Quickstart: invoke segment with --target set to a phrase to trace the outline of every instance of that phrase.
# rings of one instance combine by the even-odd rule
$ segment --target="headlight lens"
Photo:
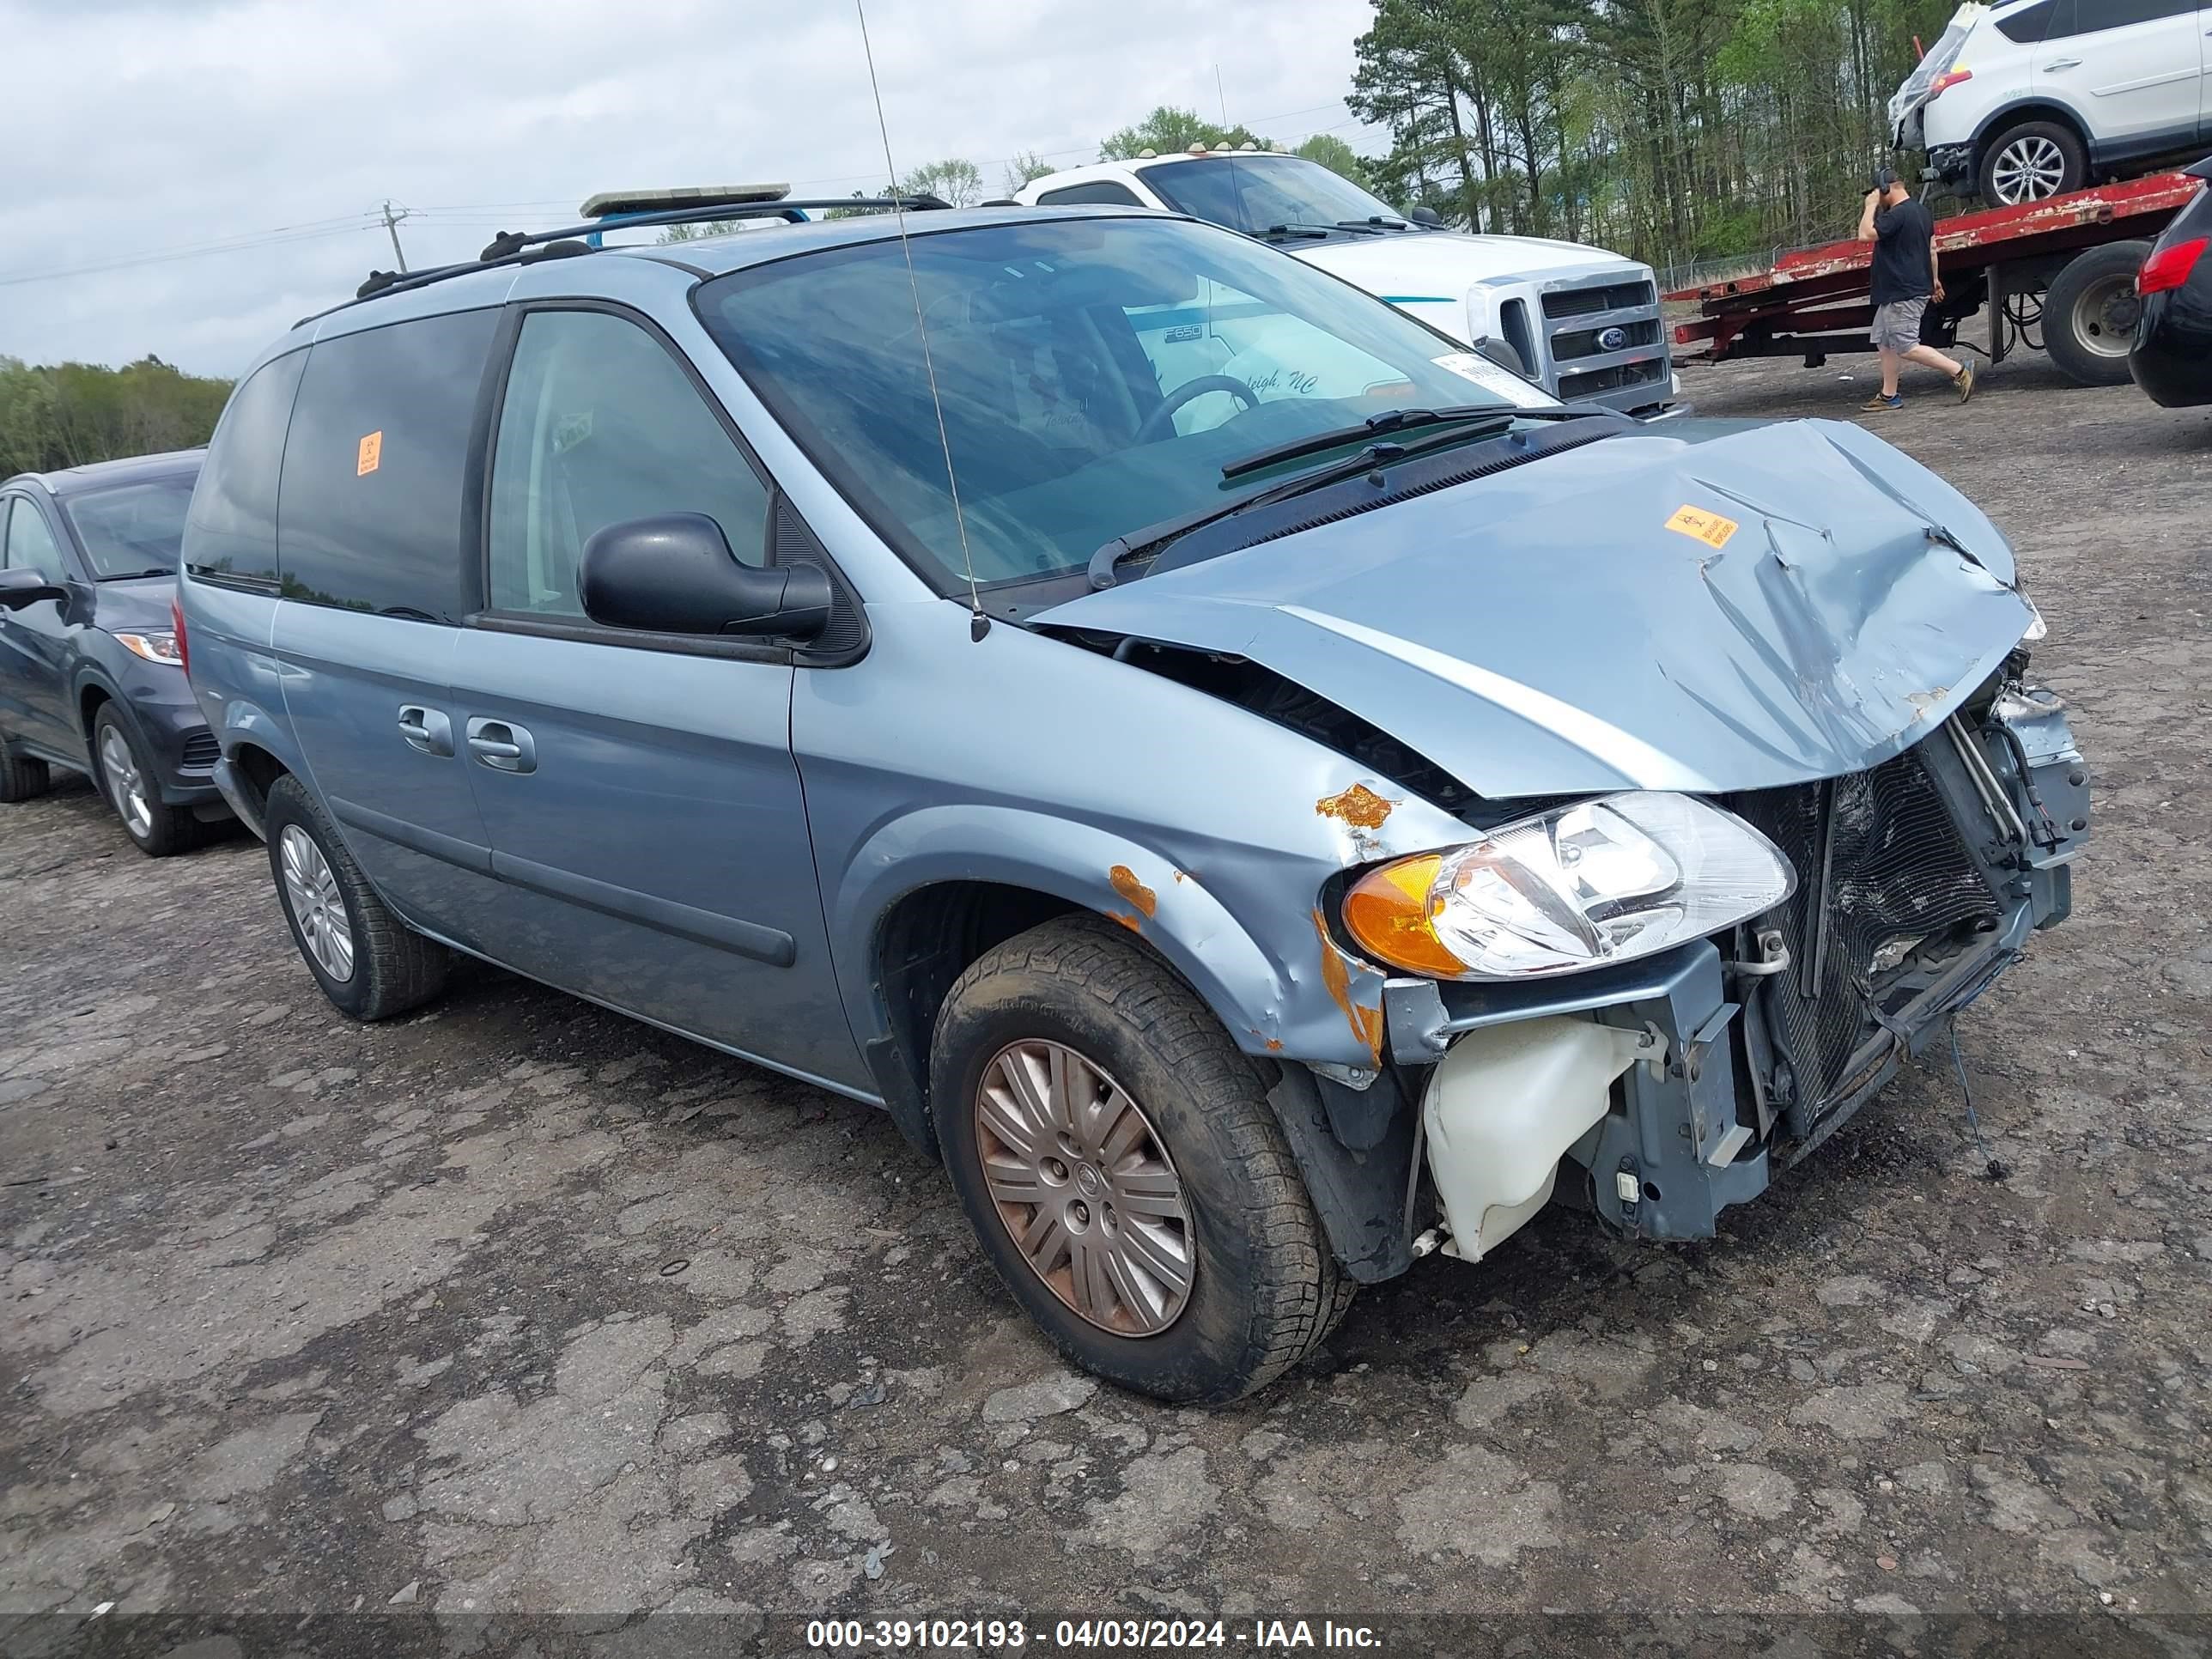
[[[1664,793],[1633,793],[1584,801],[1499,829],[1466,846],[1399,860],[1369,871],[1348,890],[1341,915],[1352,939],[1376,960],[1429,976],[1465,980],[1510,980],[1565,974],[1653,954],[1759,915],[1787,899],[1796,883],[1790,865],[1766,838],[1734,816],[1692,797]]]
[[[135,654],[147,660],[170,665],[181,665],[183,659],[178,649],[175,634],[167,630],[119,632],[114,637]]]

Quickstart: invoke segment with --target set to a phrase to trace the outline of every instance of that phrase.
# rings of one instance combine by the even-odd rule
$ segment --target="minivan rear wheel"
[[[1013,1297],[1072,1361],[1124,1387],[1181,1403],[1225,1403],[1267,1385],[1306,1355],[1341,1316],[1350,1296],[1255,1068],[1188,988],[1156,956],[1094,917],[1068,917],[1042,925],[985,953],[953,988],[937,1020],[932,1071],[933,1114],[952,1182],[985,1252]]]
[[[425,1001],[443,988],[450,965],[450,951],[409,928],[394,915],[367,882],[321,806],[294,779],[283,776],[269,791],[264,823],[270,862],[279,901],[303,960],[331,1004],[353,1018],[374,1022],[400,1013]]]

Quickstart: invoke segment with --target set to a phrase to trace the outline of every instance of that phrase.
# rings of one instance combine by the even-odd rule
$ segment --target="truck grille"
[[[1601,280],[1589,284],[1547,290],[1541,296],[1546,349],[1557,396],[1567,401],[1626,392],[1647,385],[1663,385],[1668,378],[1668,352],[1663,340],[1656,286],[1650,281]]]
[[[205,770],[212,769],[220,757],[219,744],[212,733],[204,731],[192,733],[186,737],[182,748],[181,766],[185,770]]]
[[[1743,793],[1727,804],[1776,843],[1797,871],[1798,891],[1758,926],[1780,928],[1790,951],[1791,968],[1763,981],[1760,992],[1770,1034],[1790,1066],[1796,1086],[1789,1111],[1790,1133],[1802,1138],[1828,1108],[1863,1081],[1849,1073],[1852,1057],[1881,1029],[1876,1016],[1905,968],[1876,968],[1876,953],[1903,940],[1939,939],[1996,924],[1999,907],[1916,752],[1910,751],[1866,772],[1816,784]],[[1822,878],[1824,806],[1832,823],[1825,884]]]

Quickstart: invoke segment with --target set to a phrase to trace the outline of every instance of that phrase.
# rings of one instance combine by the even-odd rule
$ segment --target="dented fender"
[[[988,803],[946,804],[922,809],[884,823],[847,865],[844,881],[826,899],[832,947],[856,1039],[863,1047],[889,1034],[884,1009],[870,982],[876,926],[896,902],[937,882],[984,880],[1043,892],[1110,919],[1158,950],[1197,991],[1243,1049],[1256,1054],[1371,1070],[1382,1063],[1384,973],[1336,943],[1320,903],[1321,890],[1340,869],[1418,848],[1407,836],[1387,835],[1387,822],[1403,805],[1403,791],[1372,777],[1346,781],[1374,804],[1360,810],[1371,823],[1351,824],[1329,813],[1314,810],[1303,907],[1278,902],[1239,914],[1224,897],[1279,884],[1279,860],[1253,851],[1253,870],[1224,866],[1224,848],[1210,849],[1202,872],[1176,852],[1043,811]],[[1471,831],[1434,808],[1415,802],[1413,815],[1431,836],[1421,846],[1469,838]]]

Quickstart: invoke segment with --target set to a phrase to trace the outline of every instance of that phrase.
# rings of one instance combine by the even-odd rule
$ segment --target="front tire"
[[[1050,921],[985,953],[953,988],[937,1020],[932,1071],[933,1112],[953,1184],[985,1252],[1017,1302],[1073,1362],[1120,1385],[1175,1402],[1223,1404],[1266,1386],[1307,1355],[1342,1315],[1350,1296],[1252,1060],[1240,1053],[1208,1009],[1160,959],[1095,917]]]
[[[2027,122],[2000,133],[1984,146],[1978,177],[1980,197],[1990,206],[2018,206],[2080,190],[2087,181],[2087,157],[2081,140],[2071,129],[2051,121]]]
[[[103,704],[95,718],[92,735],[92,750],[99,783],[134,844],[147,855],[160,859],[200,845],[204,830],[189,808],[172,806],[163,801],[150,765],[113,705]]]
[[[368,884],[321,805],[289,776],[277,779],[268,793],[265,821],[267,846],[280,903],[304,962],[331,1002],[349,1017],[365,1022],[382,1020],[417,1006],[442,989],[450,965],[450,952],[399,921]]]

